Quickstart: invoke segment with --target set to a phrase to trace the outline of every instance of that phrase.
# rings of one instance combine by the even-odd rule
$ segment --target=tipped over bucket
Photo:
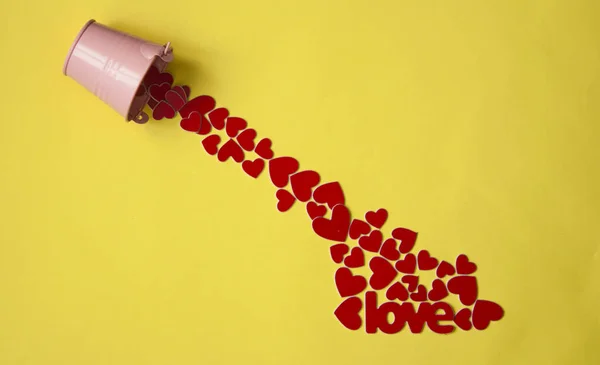
[[[110,106],[128,121],[133,120],[141,124],[149,119],[143,111],[149,97],[143,90],[142,82],[152,65],[162,72],[173,58],[172,50],[169,42],[165,45],[156,44],[110,28],[96,22],[92,19],[83,26],[70,48],[63,67],[63,73],[73,79]]]

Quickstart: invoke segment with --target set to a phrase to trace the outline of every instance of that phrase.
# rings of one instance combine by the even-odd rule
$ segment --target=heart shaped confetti
[[[456,313],[456,314],[454,318],[454,322],[456,323],[458,327],[465,331],[467,331],[471,329],[472,328],[471,317],[472,314],[470,309],[469,308],[465,308]]]
[[[225,127],[227,135],[232,138],[236,137],[240,131],[244,130],[247,126],[247,122],[242,118],[236,117],[227,117]]]
[[[311,201],[312,202],[308,202],[306,209],[308,214],[311,219],[312,220],[313,220],[318,217],[323,217],[327,213],[327,209],[324,205],[320,205],[316,203]]]
[[[168,104],[164,101],[160,101],[153,110],[152,116],[154,120],[162,120],[163,118],[172,119],[175,117],[176,113],[174,109]]]
[[[319,184],[320,180],[320,176],[317,172],[310,170],[306,170],[293,174],[290,178],[290,183],[294,194],[299,201],[306,202],[310,200],[312,196],[312,189]]]
[[[389,285],[396,277],[398,273],[390,263],[386,260],[380,257],[373,257],[369,263],[369,267],[373,273],[369,281],[370,286],[375,290],[379,290],[383,289]]]
[[[288,183],[290,175],[295,173],[299,168],[299,164],[297,160],[291,157],[279,157],[269,161],[269,171],[271,180],[275,186],[281,188],[285,187]]]
[[[473,311],[472,318],[473,327],[478,330],[482,330],[486,329],[491,321],[498,321],[504,317],[504,311],[502,307],[496,303],[490,301],[482,300],[478,300],[475,304]]]
[[[351,224],[350,229],[349,235],[351,239],[357,239],[363,235],[370,233],[371,229],[370,225],[367,223],[359,219],[354,219]]]
[[[362,308],[362,302],[360,298],[352,297],[347,299],[338,306],[334,313],[336,317],[340,322],[343,326],[350,330],[358,330],[362,325],[362,319],[359,313]]]
[[[189,87],[187,86],[182,86],[178,85],[172,87],[171,91],[175,92],[183,99],[184,103],[185,104],[188,100],[190,95],[189,92]]]
[[[419,284],[419,277],[414,275],[406,275],[401,278],[401,282],[402,282],[408,285],[408,288],[407,286],[409,292],[413,292],[418,289],[417,288]]]
[[[192,112],[187,118],[183,118],[180,123],[181,128],[185,130],[190,132],[197,133],[200,131],[202,123],[202,116],[197,112]]]
[[[356,295],[362,292],[367,286],[367,282],[365,278],[359,275],[353,275],[350,269],[343,267],[337,270],[335,274],[335,280],[336,286],[341,297],[345,297],[352,296]]]
[[[235,162],[241,163],[244,159],[244,153],[240,146],[232,139],[229,139],[218,151],[217,157],[219,161],[223,162],[227,161],[227,159],[231,157]]]
[[[155,66],[151,66],[144,78],[143,82],[148,88],[152,85],[158,85],[163,83],[167,83],[170,87],[173,83],[174,79],[172,75],[166,72],[162,74]]]
[[[418,265],[420,270],[431,270],[435,269],[438,265],[438,260],[430,256],[429,252],[426,250],[421,250],[418,254],[417,259]]]
[[[250,176],[254,178],[257,178],[263,170],[265,165],[264,159],[258,158],[253,161],[247,160],[242,162],[242,169]]]
[[[383,244],[380,251],[380,254],[384,257],[389,260],[394,261],[398,260],[400,257],[400,253],[396,248],[397,243],[395,239],[391,238],[388,238]]]
[[[164,97],[167,102],[176,110],[174,111],[178,111],[185,105],[186,101],[180,94],[173,90],[169,90],[165,93]]]
[[[410,294],[411,301],[412,300],[418,302],[423,302],[427,300],[427,290],[424,285],[419,285],[417,291],[415,292]]]
[[[404,301],[408,300],[409,296],[409,292],[408,291],[401,282],[397,282],[390,286],[386,292],[386,298],[391,301],[395,300]]]
[[[442,261],[439,265],[436,270],[436,276],[439,278],[443,278],[446,276],[451,276],[455,274],[455,270],[453,266],[449,263],[446,261]]]
[[[354,247],[351,252],[349,256],[345,258],[344,263],[347,267],[352,268],[358,268],[364,266],[365,262],[365,258],[364,253],[359,247]]]
[[[203,139],[202,144],[207,153],[211,155],[216,155],[218,151],[218,147],[221,141],[221,139],[219,135],[211,135]]]
[[[330,249],[330,253],[331,257],[334,262],[339,264],[343,262],[345,256],[349,251],[349,246],[345,244],[341,243],[340,244],[336,244],[331,246]]]
[[[158,102],[166,100],[166,93],[171,89],[171,85],[168,83],[163,83],[159,85],[157,84],[151,85],[148,90],[150,95],[154,100]]]
[[[388,217],[388,213],[386,209],[381,208],[375,212],[374,211],[370,211],[365,214],[365,218],[367,222],[373,226],[378,229],[381,229]]]
[[[405,254],[410,252],[414,246],[416,242],[417,237],[417,233],[411,230],[404,228],[397,228],[392,231],[392,237],[401,242],[399,249],[401,253]]]
[[[396,262],[395,267],[398,271],[404,273],[408,274],[412,274],[415,272],[416,266],[416,258],[413,254],[409,254],[405,256],[403,260],[400,260]]]
[[[338,182],[331,182],[320,186],[314,191],[313,196],[315,201],[322,204],[327,204],[331,208],[336,205],[345,203],[345,198],[341,186]]]
[[[439,279],[435,279],[432,283],[432,289],[428,294],[428,296],[429,300],[434,301],[439,301],[447,297],[448,296],[448,292],[445,284],[443,281]]]
[[[288,191],[284,189],[279,189],[276,194],[276,196],[278,200],[277,207],[278,211],[283,212],[285,212],[289,210],[293,205],[296,200],[294,196]]]
[[[368,236],[361,236],[358,242],[359,246],[366,250],[371,252],[378,253],[381,247],[383,238],[381,231],[376,230],[371,232]]]
[[[447,287],[450,292],[458,295],[461,303],[466,306],[471,306],[477,300],[478,294],[478,290],[476,278],[472,276],[458,276],[450,279],[447,284]]]
[[[257,135],[257,132],[253,129],[247,129],[240,133],[236,138],[238,142],[243,149],[247,151],[252,151],[254,148],[254,139]]]
[[[202,115],[204,115],[211,111],[215,108],[216,104],[215,100],[211,97],[206,95],[202,95],[194,98],[188,101],[179,111],[180,115],[183,117],[188,117],[191,112],[195,111]]]
[[[266,138],[265,138],[260,141],[259,142],[256,146],[255,152],[261,157],[268,160],[272,158],[273,158],[274,154],[271,148],[272,143],[270,139]]]
[[[320,236],[329,240],[341,242],[345,242],[348,233],[350,222],[350,211],[343,205],[337,205],[332,209],[331,219],[320,217],[315,218],[312,223],[313,230]]]
[[[213,127],[218,130],[222,130],[225,126],[225,121],[228,116],[229,118],[229,113],[227,109],[225,108],[219,108],[212,111],[208,114],[208,118]]]
[[[477,269],[477,267],[475,263],[469,261],[468,256],[464,254],[462,254],[457,257],[456,262],[456,270],[459,275],[469,275],[474,273]]]

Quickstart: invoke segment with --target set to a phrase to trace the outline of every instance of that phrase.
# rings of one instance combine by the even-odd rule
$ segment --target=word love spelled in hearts
[[[267,169],[269,179],[276,189],[273,205],[282,213],[304,204],[314,232],[321,237],[331,242],[330,255],[333,262],[340,266],[334,274],[334,283],[341,300],[333,315],[348,330],[358,330],[364,325],[366,333],[396,334],[406,328],[413,333],[421,333],[426,327],[436,333],[447,334],[459,329],[464,331],[486,329],[492,323],[505,317],[503,308],[495,302],[479,298],[478,281],[474,275],[478,266],[463,253],[453,260],[441,260],[424,249],[416,250],[417,232],[399,226],[383,231],[388,218],[388,211],[382,208],[366,212],[363,216],[353,217],[346,204],[345,194],[339,182],[323,180],[317,171],[301,169],[298,160],[290,156],[275,156],[270,138],[260,138],[255,130],[249,128],[245,119],[231,115],[226,108],[216,106],[216,100],[204,94],[188,100],[189,87],[171,87],[174,78],[155,72],[150,75],[153,84],[148,88],[157,108],[163,102],[179,113],[182,119],[180,125],[184,130],[203,136],[202,144],[207,153],[222,162],[233,161],[250,177],[256,179]],[[421,281],[419,273],[429,272],[436,277],[431,283]],[[454,294],[463,307],[455,309],[446,299]],[[369,274],[363,276],[354,271],[364,267]],[[172,113],[167,108],[167,113],[161,111],[159,116]]]

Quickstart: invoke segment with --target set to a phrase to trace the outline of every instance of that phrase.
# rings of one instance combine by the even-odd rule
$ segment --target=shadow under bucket
[[[87,22],[80,31],[70,48],[63,67],[63,73],[73,79],[111,107],[128,121],[134,120],[139,123],[145,123],[148,119],[148,115],[142,111],[149,98],[142,85],[144,78],[153,65],[161,72],[166,68],[167,64],[173,60],[173,53],[169,43],[162,45],[156,44],[110,28],[96,22],[92,19]]]

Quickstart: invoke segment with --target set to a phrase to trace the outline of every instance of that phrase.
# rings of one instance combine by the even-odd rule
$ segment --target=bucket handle
[[[143,111],[141,111],[137,116],[133,118],[133,121],[138,124],[144,124],[148,122],[149,118],[148,114]]]

